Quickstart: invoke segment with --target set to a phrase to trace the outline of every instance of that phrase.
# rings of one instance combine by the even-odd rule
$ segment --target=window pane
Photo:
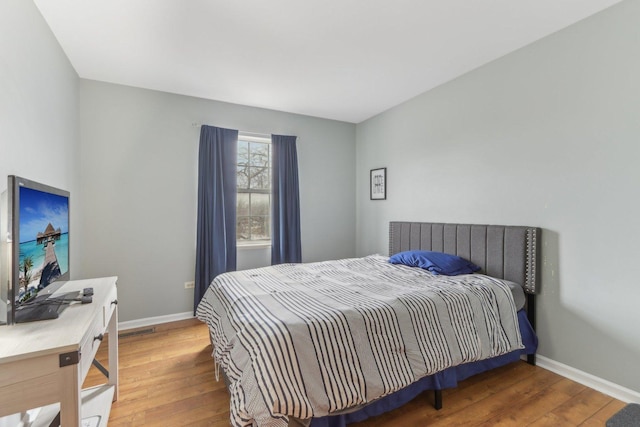
[[[238,217],[243,216],[250,216],[250,197],[249,193],[237,193],[237,207],[236,211]]]
[[[269,168],[265,167],[250,167],[250,174],[251,178],[250,183],[250,189],[262,189],[266,190],[270,189]]]
[[[264,143],[250,142],[250,163],[252,166],[256,166],[269,167],[269,144]]]
[[[251,236],[250,223],[250,217],[237,217],[236,240],[249,240]]]
[[[266,240],[270,239],[269,225],[269,221],[268,217],[251,217],[251,224],[252,240]]]
[[[270,194],[251,193],[251,215],[255,216],[256,215],[264,216],[268,216],[270,212],[269,206]]]
[[[249,142],[239,140],[238,143],[238,153],[237,151],[238,163],[240,165],[245,165],[249,163]]]
[[[247,166],[237,166],[237,188],[240,189],[248,189],[249,187],[249,167]]]
[[[267,142],[258,142],[242,140],[242,136],[238,141],[238,154],[236,170],[237,174],[237,203],[236,207],[237,219],[237,241],[253,241],[270,240],[270,210],[271,168],[271,144]]]

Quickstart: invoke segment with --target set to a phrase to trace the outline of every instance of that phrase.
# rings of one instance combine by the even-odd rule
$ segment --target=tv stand
[[[89,304],[73,303],[56,319],[11,325],[0,326],[0,417],[23,412],[31,409],[40,408],[35,425],[49,426],[59,413],[60,426],[81,426],[82,419],[99,420],[99,427],[106,426],[112,402],[118,399],[118,353],[117,298],[116,277],[68,281],[53,295],[79,291],[90,287],[94,288],[93,301]],[[108,378],[106,384],[85,390],[80,389],[94,359],[104,333],[109,333],[108,366]]]

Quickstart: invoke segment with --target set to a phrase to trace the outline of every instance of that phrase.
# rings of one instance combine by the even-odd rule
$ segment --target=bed
[[[216,277],[197,309],[197,317],[209,325],[217,378],[221,372],[230,392],[232,425],[337,427],[368,418],[401,406],[425,390],[435,390],[435,407],[442,406],[441,391],[472,375],[519,360],[524,353],[533,364],[537,343],[533,329],[535,320],[534,295],[537,289],[537,245],[540,229],[532,227],[404,222],[391,222],[389,228],[389,256],[402,256],[410,250],[427,250],[457,255],[480,267],[480,272],[455,276],[436,276],[423,269],[389,262],[389,258],[381,255],[308,264],[288,264],[225,274]],[[515,290],[523,293],[523,310],[515,306]]]

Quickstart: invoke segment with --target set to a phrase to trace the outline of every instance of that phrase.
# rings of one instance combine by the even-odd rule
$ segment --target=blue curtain
[[[196,262],[194,302],[194,313],[200,301],[214,277],[221,273],[236,270],[236,172],[238,131],[202,125],[201,129],[199,151]]]
[[[272,135],[272,148],[273,152],[272,169],[272,211],[273,215],[272,224],[272,265],[284,263],[302,262],[300,227],[299,187],[296,142],[296,136],[290,136]]]

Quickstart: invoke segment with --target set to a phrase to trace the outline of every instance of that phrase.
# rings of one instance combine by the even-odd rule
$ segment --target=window
[[[237,217],[236,236],[238,245],[249,244],[269,244],[271,239],[271,142],[269,136],[252,136],[240,133],[238,137],[237,172]]]

